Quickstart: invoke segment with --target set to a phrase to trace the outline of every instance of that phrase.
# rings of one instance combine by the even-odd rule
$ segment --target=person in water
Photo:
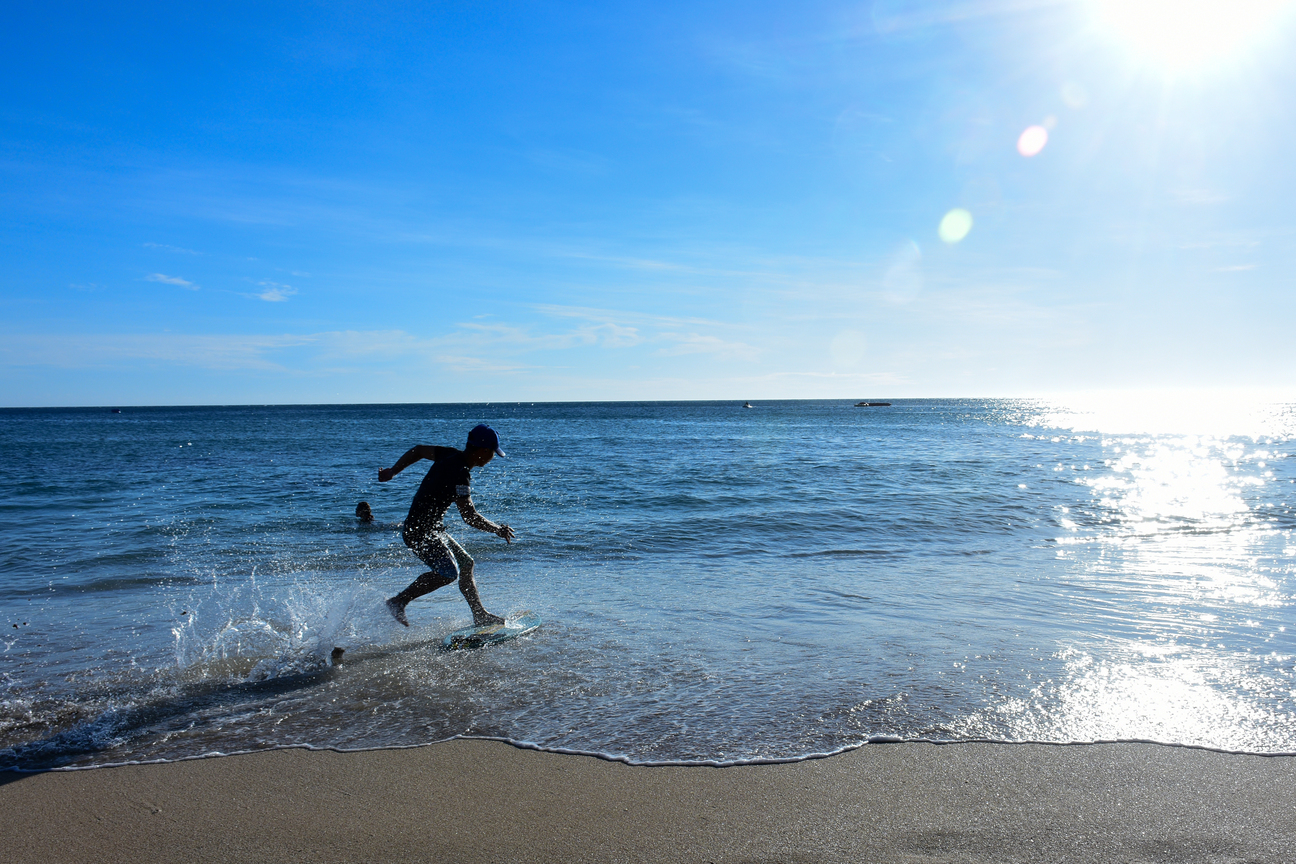
[[[390,468],[379,470],[379,482],[387,482],[415,462],[428,458],[433,463],[415,495],[403,528],[402,540],[430,568],[400,593],[386,601],[387,608],[401,625],[410,626],[404,611],[410,601],[458,580],[460,590],[470,607],[476,625],[503,624],[504,619],[486,611],[481,604],[473,576],[474,560],[446,531],[442,518],[452,502],[456,505],[465,523],[474,528],[492,533],[510,542],[515,536],[509,525],[498,525],[478,513],[471,499],[471,469],[487,465],[495,455],[504,456],[496,432],[484,423],[470,430],[465,450],[433,445],[415,445]]]
[[[374,520],[371,508],[368,502],[364,501],[360,501],[356,506],[355,513],[356,518],[363,524],[371,524]]]

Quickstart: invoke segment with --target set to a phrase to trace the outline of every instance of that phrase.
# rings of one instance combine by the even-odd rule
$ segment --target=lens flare
[[[1077,110],[1082,109],[1088,105],[1089,101],[1089,96],[1087,90],[1081,85],[1075,82],[1067,82],[1062,85],[1061,92],[1061,96],[1064,102],[1069,108]]]
[[[1019,137],[1017,144],[1017,150],[1023,157],[1032,157],[1037,155],[1042,151],[1048,140],[1049,134],[1047,129],[1040,125],[1032,125],[1023,131]]]
[[[964,239],[970,231],[973,225],[973,218],[967,210],[960,208],[955,208],[946,213],[939,224],[938,233],[941,240],[949,244],[957,243]]]

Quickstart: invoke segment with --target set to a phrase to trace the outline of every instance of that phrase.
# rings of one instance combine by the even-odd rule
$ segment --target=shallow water
[[[0,687],[0,766],[29,768],[171,758],[288,745],[379,747],[476,734],[645,762],[797,758],[882,737],[1070,741],[1141,739],[1264,753],[1296,751],[1296,470],[1289,455],[1296,426],[1293,406],[1257,406],[1244,423],[1160,425],[1035,402],[1003,400],[898,400],[889,408],[854,408],[850,402],[696,403],[169,408],[0,411]],[[417,466],[385,485],[375,475],[414,443],[458,443],[475,422],[492,423],[510,456],[473,473],[478,508],[519,532],[512,546],[451,520],[450,529],[474,556],[483,599],[494,612],[538,611],[546,623],[526,638],[480,651],[442,653],[439,639],[470,621],[466,604],[452,587],[410,605],[411,630],[396,626],[381,605],[422,570],[400,541],[398,527],[423,471]],[[381,524],[362,528],[350,515],[358,499],[369,500]],[[346,648],[345,663],[329,665],[334,646]]]

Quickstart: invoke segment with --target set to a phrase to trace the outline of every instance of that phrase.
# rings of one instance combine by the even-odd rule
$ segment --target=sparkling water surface
[[[1273,404],[1206,423],[1155,423],[1027,400],[894,400],[891,407],[857,408],[850,402],[607,403],[14,410],[0,411],[0,767],[37,768],[176,758],[289,745],[354,748],[423,744],[456,735],[487,736],[644,762],[792,759],[886,738],[1078,741],[1141,739],[1261,753],[1296,752],[1296,469],[1289,454],[1296,429],[1294,406]],[[478,421],[495,426],[509,455],[473,472],[478,509],[518,531],[512,546],[448,517],[450,529],[475,558],[483,602],[501,615],[534,609],[546,623],[527,637],[479,651],[440,652],[440,638],[471,620],[453,586],[410,604],[411,630],[395,625],[381,604],[422,571],[398,535],[423,466],[380,485],[375,474],[415,443],[458,444]],[[358,500],[369,500],[380,524],[361,527],[351,515]]]

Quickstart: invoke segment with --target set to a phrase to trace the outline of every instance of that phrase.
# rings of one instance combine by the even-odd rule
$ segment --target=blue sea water
[[[642,762],[726,762],[807,757],[881,739],[1088,741],[1138,739],[1260,753],[1296,752],[1296,406],[1260,405],[1247,423],[1159,427],[1028,400],[894,400],[891,407],[857,408],[847,401],[525,404],[0,410],[0,767],[40,768],[179,758],[293,745],[352,748],[416,745],[459,735],[485,736]],[[409,631],[395,624],[382,605],[423,569],[400,541],[399,526],[424,470],[418,465],[384,485],[375,476],[414,443],[458,444],[478,421],[499,429],[508,456],[474,472],[474,498],[482,513],[517,530],[513,545],[448,518],[451,531],[471,551],[486,608],[508,615],[532,608],[546,623],[529,636],[484,650],[442,653],[439,640],[471,619],[453,586],[411,604]],[[379,524],[362,527],[351,515],[358,500],[370,501]]]

